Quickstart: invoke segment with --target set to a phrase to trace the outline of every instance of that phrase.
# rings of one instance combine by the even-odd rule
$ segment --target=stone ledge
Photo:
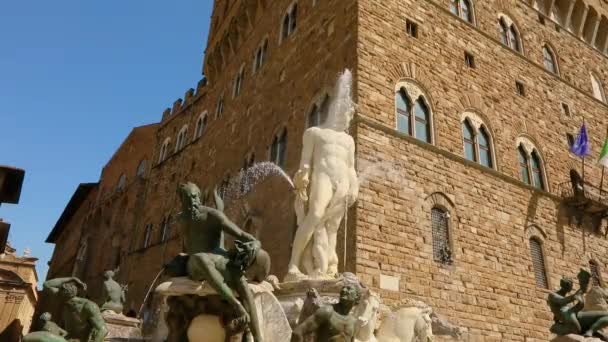
[[[594,337],[586,337],[579,335],[571,334],[563,336],[559,336],[551,340],[551,342],[602,342],[602,340],[598,338]]]
[[[186,277],[179,277],[177,278],[172,278],[168,281],[162,283],[156,287],[155,292],[167,297],[187,295],[207,296],[217,294],[215,290],[205,282],[201,282],[193,281]],[[263,293],[265,292],[272,293],[274,290],[273,286],[265,281],[258,284],[254,284],[250,283],[249,286],[253,294]]]

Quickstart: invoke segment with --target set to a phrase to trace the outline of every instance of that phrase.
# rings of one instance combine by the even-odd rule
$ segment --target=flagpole
[[[600,199],[603,195],[603,186],[605,170],[605,166],[602,164],[602,172],[600,186]],[[606,136],[605,141],[608,141],[608,125],[606,131]]]
[[[585,154],[583,154],[582,157],[582,181],[583,195],[585,195]],[[585,119],[583,116],[583,128],[585,125]]]

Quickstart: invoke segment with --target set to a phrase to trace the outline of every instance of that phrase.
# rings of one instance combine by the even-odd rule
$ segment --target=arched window
[[[465,159],[476,162],[484,166],[492,168],[493,166],[493,161],[491,139],[490,135],[485,125],[480,123],[474,125],[475,122],[479,122],[480,118],[476,117],[474,113],[469,113],[464,116],[462,123],[464,153]]]
[[[145,176],[146,168],[146,160],[144,159],[145,160],[141,160],[139,164],[136,172],[136,176],[142,178]]]
[[[118,181],[116,190],[119,191],[125,190],[124,189],[126,185],[126,176],[123,174],[121,174]]]
[[[275,135],[271,147],[271,153],[270,158],[272,162],[282,167],[286,166],[285,165],[287,148],[287,130],[283,129],[279,134]]]
[[[451,0],[450,7],[450,11],[464,20],[468,22],[473,23],[473,18],[471,2],[468,0]]]
[[[188,128],[186,124],[185,126],[181,127],[183,128],[179,131],[177,138],[175,149],[175,152],[177,152],[181,150],[185,147],[186,140]]]
[[[479,163],[484,166],[489,167],[493,167],[493,162],[491,150],[490,141],[489,135],[486,130],[482,125],[479,130],[479,135],[478,133],[477,139],[479,147]]]
[[[435,261],[444,264],[452,264],[452,253],[450,245],[449,228],[449,214],[446,210],[435,207],[431,209],[432,236],[433,244],[433,257]]]
[[[414,105],[414,111],[416,124],[415,134],[416,138],[425,142],[430,143],[430,119],[429,110],[423,99],[419,98]]]
[[[589,266],[591,275],[592,285],[593,286],[601,287],[602,282],[601,279],[601,275],[598,263],[594,260],[590,260],[589,262]]]
[[[531,154],[530,162],[532,174],[533,184],[536,188],[543,189],[544,189],[544,182],[541,165],[541,161],[535,149]]]
[[[170,230],[170,216],[164,218],[161,224],[161,242],[166,242],[171,237]]]
[[[288,10],[285,14],[283,19],[281,33],[281,39],[284,39],[290,36],[295,30],[297,26],[297,9],[298,11],[297,3],[294,3]]]
[[[237,97],[241,93],[242,85],[244,78],[244,66],[242,66],[236,76],[234,81],[233,96],[233,97]]]
[[[219,118],[223,114],[224,106],[223,94],[218,100],[216,107],[216,118]]]
[[[161,163],[167,158],[170,144],[170,138],[166,138],[161,147],[159,155],[159,161],[157,162]]]
[[[530,250],[532,262],[533,269],[536,283],[537,286],[545,289],[549,287],[547,277],[545,262],[545,258],[543,253],[542,244],[536,237],[532,237],[529,241]]]
[[[534,147],[530,153],[521,145],[518,146],[518,157],[520,173],[520,177],[523,182],[542,190],[545,190],[546,185],[544,175],[542,160],[537,150]]]
[[[546,70],[557,75],[558,73],[558,69],[556,59],[554,54],[551,49],[547,46],[545,45],[543,48],[543,58],[544,66]]]
[[[327,114],[329,103],[329,95],[325,94],[321,101],[314,104],[313,107],[309,113],[307,121],[307,128],[319,126],[324,123],[327,118]]]
[[[309,128],[311,127],[320,126],[321,114],[319,106],[315,104],[311,110],[308,117],[307,125]]]
[[[477,161],[477,156],[475,136],[474,130],[467,119],[463,123],[463,137],[464,141],[465,159],[472,161]]]
[[[260,45],[256,51],[254,58],[254,62],[253,71],[255,72],[259,70],[264,64],[265,63],[268,45],[268,39],[265,39],[261,45]]]
[[[518,157],[520,173],[520,177],[523,182],[527,184],[531,184],[530,178],[528,157],[527,154],[521,145],[518,149]]]
[[[151,224],[147,224],[144,229],[144,233],[143,248],[146,248],[150,246],[151,242],[153,227],[153,225]]]
[[[411,85],[407,85],[398,89],[395,94],[396,114],[396,120],[397,130],[402,133],[412,136],[421,141],[428,143],[432,143],[431,120],[431,111],[421,90]],[[415,93],[416,100],[412,101],[410,96],[413,94],[408,93],[408,89]]]
[[[590,76],[592,85],[593,95],[595,98],[603,102],[606,102],[606,99],[604,89],[602,84],[598,77],[592,73]]]
[[[398,131],[409,135],[412,135],[410,122],[411,118],[411,103],[404,89],[402,89],[397,92],[396,98],[397,118],[397,127]]]
[[[207,112],[205,112],[201,114],[197,120],[195,132],[194,137],[195,140],[201,137],[204,131],[207,124]]]
[[[499,31],[501,42],[505,45],[516,51],[521,52],[521,45],[520,41],[519,32],[516,28],[514,24],[509,21],[509,24],[503,16],[499,20]]]

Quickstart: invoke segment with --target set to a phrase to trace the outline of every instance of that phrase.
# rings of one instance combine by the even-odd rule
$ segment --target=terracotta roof
[[[25,170],[10,166],[0,165],[0,174],[5,174],[6,177],[3,181],[0,176],[0,203],[6,203],[17,204],[19,201],[23,181],[25,174]]]

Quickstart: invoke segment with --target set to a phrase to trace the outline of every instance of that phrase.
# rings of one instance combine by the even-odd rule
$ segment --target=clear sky
[[[44,280],[54,246],[44,242],[79,183],[97,181],[102,168],[133,127],[159,121],[163,110],[168,107],[190,87],[195,88],[200,77],[213,0],[106,0],[102,1],[80,0],[20,0],[0,2],[0,163],[16,166],[27,170],[20,203],[16,205],[3,204],[0,208],[0,217],[12,224],[9,240],[21,256],[24,248],[30,248],[32,256],[40,258],[37,267],[40,280]]]

